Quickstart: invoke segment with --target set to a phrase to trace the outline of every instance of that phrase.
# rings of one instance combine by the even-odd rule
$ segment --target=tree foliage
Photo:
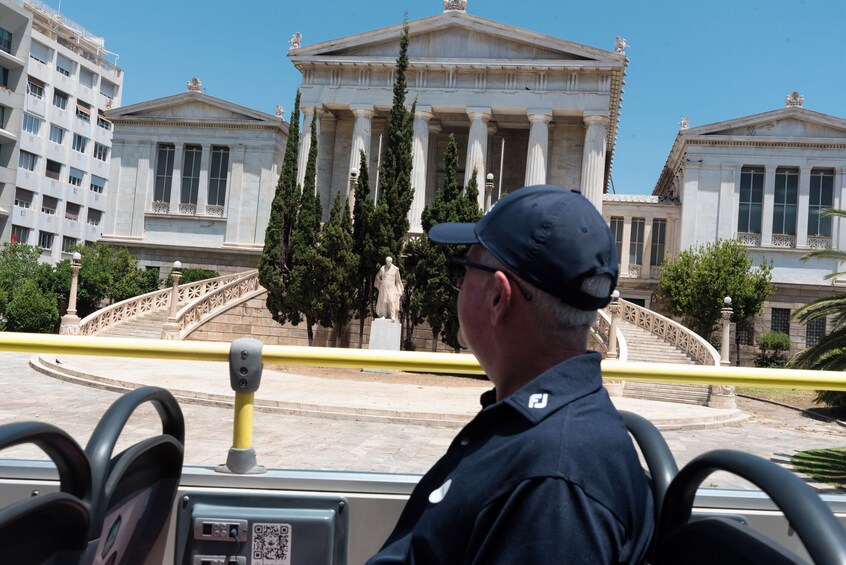
[[[43,292],[34,278],[24,280],[16,289],[6,309],[6,328],[11,331],[39,333],[51,333],[56,331],[59,317],[55,294]]]
[[[263,252],[258,265],[260,283],[267,291],[266,305],[274,320],[283,325],[287,320],[296,323],[300,318],[299,313],[290,302],[287,291],[291,281],[292,257],[292,235],[296,221],[300,190],[297,184],[297,165],[299,138],[300,94],[298,90],[290,120],[288,136],[281,170],[272,204],[267,228],[266,228]]]
[[[663,264],[659,282],[659,292],[664,298],[668,299],[674,314],[681,316],[685,324],[698,334],[709,339],[719,319],[724,297],[731,296],[733,313],[732,319],[735,323],[760,313],[765,299],[772,293],[771,275],[772,265],[765,261],[759,266],[755,267],[745,248],[736,240],[721,240],[684,251],[674,258]]]
[[[341,208],[341,196],[338,192],[331,210],[329,220],[323,228],[319,250],[321,266],[316,275],[324,297],[320,314],[320,325],[335,328],[335,345],[340,346],[340,336],[343,328],[350,319],[355,304],[356,286],[356,270],[359,260],[353,250],[353,233],[348,204]]]
[[[791,344],[789,335],[783,332],[773,331],[762,333],[758,338],[758,344],[759,352],[756,356],[755,365],[762,368],[780,368],[785,366],[788,360],[786,352],[790,350]]]
[[[203,280],[220,277],[220,275],[217,271],[199,268],[185,268],[180,271],[180,275],[179,285],[187,284]],[[165,280],[167,285],[172,279],[173,269],[171,270]]]

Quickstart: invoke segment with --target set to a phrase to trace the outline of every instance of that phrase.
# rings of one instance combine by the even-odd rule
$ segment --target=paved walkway
[[[477,411],[479,394],[486,386],[443,387],[354,381],[301,376],[266,371],[257,397],[265,403],[255,418],[254,442],[260,463],[269,467],[413,473],[422,473],[445,451],[461,422],[466,422]],[[164,386],[183,396],[181,403],[186,419],[186,464],[215,465],[224,461],[231,442],[231,395],[225,363],[156,361],[93,357],[59,357],[66,381],[38,373],[30,367],[30,353],[0,353],[4,369],[0,373],[3,398],[0,402],[0,423],[24,420],[43,420],[60,426],[84,445],[101,415],[118,395],[107,388],[143,383]],[[846,445],[846,431],[834,424],[812,420],[795,411],[752,401],[738,400],[746,420],[702,427],[707,408],[621,399],[618,406],[680,428],[663,432],[680,465],[709,449],[724,447],[741,449],[781,462],[803,449]],[[157,429],[157,416],[151,407],[144,407],[128,424],[118,448],[144,438]],[[705,485],[728,487],[743,486],[743,480],[717,474],[707,480]],[[44,457],[37,448],[20,447],[5,451],[3,457]],[[57,357],[43,357],[55,366]],[[75,379],[89,380],[85,387]]]

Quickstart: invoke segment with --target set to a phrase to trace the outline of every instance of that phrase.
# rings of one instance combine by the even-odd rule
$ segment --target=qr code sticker
[[[291,558],[292,528],[290,524],[278,523],[252,523],[252,565],[291,565]]]

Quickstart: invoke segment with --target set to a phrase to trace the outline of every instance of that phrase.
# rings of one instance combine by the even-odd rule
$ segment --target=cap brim
[[[479,239],[476,233],[476,223],[440,223],[432,227],[428,232],[428,236],[431,241],[441,244],[474,244],[479,243]]]

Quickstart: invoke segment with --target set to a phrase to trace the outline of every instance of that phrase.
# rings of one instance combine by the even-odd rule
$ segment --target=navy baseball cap
[[[477,223],[443,223],[434,225],[427,234],[431,241],[442,244],[480,244],[518,277],[559,298],[565,303],[580,310],[595,310],[606,306],[610,301],[618,276],[618,261],[615,241],[608,226],[593,204],[578,192],[549,185],[537,185],[517,189],[494,204]],[[580,287],[584,279],[595,275],[607,275],[613,280],[606,296],[596,297],[582,291]]]

